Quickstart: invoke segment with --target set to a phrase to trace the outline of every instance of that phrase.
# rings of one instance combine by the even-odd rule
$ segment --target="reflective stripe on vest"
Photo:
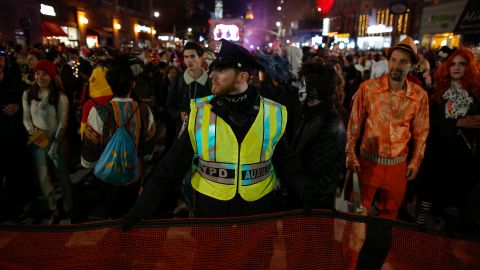
[[[198,164],[192,177],[192,185],[195,190],[208,196],[221,200],[230,200],[238,193],[245,201],[255,201],[272,191],[276,183],[275,175],[271,160],[275,146],[283,134],[285,129],[287,116],[285,107],[270,100],[261,98],[260,109],[254,122],[245,136],[244,140],[239,144],[231,128],[223,119],[212,112],[210,102],[213,96],[192,100],[188,126],[188,131]]]
[[[263,143],[262,148],[261,161],[265,161],[267,155],[270,156],[274,153],[267,153],[268,149],[269,151],[268,145],[273,142],[278,142],[281,132],[284,132],[280,129],[274,129],[276,134],[270,134],[270,126],[272,118],[272,114],[275,114],[275,118],[277,121],[276,125],[281,126],[281,123],[278,123],[278,121],[281,121],[281,117],[282,110],[276,108],[274,103],[268,99],[264,99],[264,124]]]
[[[234,185],[235,179],[235,164],[231,163],[227,163],[211,162],[200,159],[198,159],[198,165],[197,170],[200,175],[204,178],[210,181],[222,184],[229,185]],[[248,164],[242,165],[241,173],[242,177],[242,186],[246,186],[255,184],[260,182],[266,179],[271,173],[272,167],[271,160],[263,162],[254,164]]]

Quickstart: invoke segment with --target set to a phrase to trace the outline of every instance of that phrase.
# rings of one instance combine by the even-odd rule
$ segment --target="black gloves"
[[[123,219],[121,228],[123,232],[124,232],[128,231],[131,227],[139,221],[142,219],[135,217],[129,213],[134,209],[130,210],[128,214],[123,217]]]
[[[142,194],[137,200],[135,204],[128,212],[123,218],[122,227],[122,231],[126,231],[130,229],[133,225],[144,219],[149,219],[153,218],[160,202],[160,200],[157,195],[156,197],[154,192],[145,190]]]

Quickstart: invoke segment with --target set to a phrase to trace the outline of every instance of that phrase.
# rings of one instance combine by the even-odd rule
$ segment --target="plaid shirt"
[[[408,167],[418,170],[423,157],[429,130],[429,106],[427,93],[419,86],[406,80],[407,90],[393,93],[389,89],[388,74],[377,79],[368,80],[361,85],[355,96],[348,126],[346,153],[348,166],[359,166],[359,162],[355,151],[358,140],[361,140],[360,151],[385,158],[407,157],[409,153],[408,145],[409,141],[413,140],[413,147],[409,162]]]

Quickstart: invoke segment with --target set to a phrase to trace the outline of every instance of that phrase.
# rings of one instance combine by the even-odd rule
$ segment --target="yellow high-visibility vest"
[[[235,135],[230,126],[220,117],[211,111],[212,107],[209,102],[214,96],[209,96],[191,101],[191,109],[188,122],[188,130],[191,143],[198,163],[194,168],[191,182],[194,189],[203,194],[219,200],[227,201],[233,199],[237,193],[246,201],[256,201],[272,191],[277,183],[271,159],[276,145],[284,133],[287,120],[287,112],[285,107],[275,102],[261,97],[259,111],[257,116],[241,144],[237,140]]]

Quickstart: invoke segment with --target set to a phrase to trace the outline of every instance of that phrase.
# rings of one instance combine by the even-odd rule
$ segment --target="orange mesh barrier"
[[[345,215],[337,215],[324,211],[313,211],[311,216],[303,217],[301,212],[296,211],[271,215],[231,219],[219,219],[161,220],[144,222],[127,232],[122,232],[118,221],[103,223],[72,225],[18,227],[0,226],[0,269],[187,269],[352,269],[356,259],[355,242],[361,246],[362,237],[358,237],[371,220],[360,217]],[[383,269],[480,269],[480,241],[453,239],[430,232],[420,231],[404,223],[387,221],[393,226],[391,246]]]

